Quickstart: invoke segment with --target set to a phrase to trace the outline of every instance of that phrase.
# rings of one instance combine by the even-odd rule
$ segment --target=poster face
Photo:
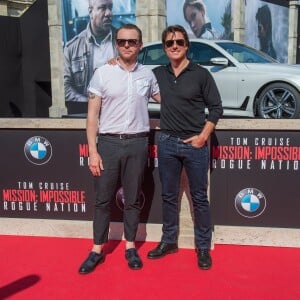
[[[227,132],[218,130],[212,139],[211,152],[211,201],[214,223],[216,225],[277,227],[300,228],[300,210],[299,193],[300,171],[300,132],[267,132],[259,131],[255,132],[237,131]]]
[[[258,0],[253,0],[249,1],[246,1],[245,8],[245,43],[266,53],[281,63],[287,63],[288,59],[288,28],[289,24],[288,17],[289,11],[287,7],[285,7],[267,2]]]
[[[90,19],[88,7],[89,7],[89,0],[62,0],[62,12],[63,42],[65,43],[70,40],[76,35],[85,29]],[[122,25],[126,23],[131,23],[135,24],[135,4],[136,0],[126,0],[124,1],[120,0],[104,1],[98,0],[100,1],[95,1],[96,4],[105,5],[108,3],[112,2],[112,13],[111,11],[112,25],[113,27],[118,28]]]
[[[167,12],[167,24],[168,26],[177,24],[183,26],[187,31],[190,38],[220,39],[233,39],[232,26],[232,21],[233,17],[231,11],[231,0],[220,1],[218,0],[199,0],[195,1],[183,0],[166,0]]]
[[[65,99],[68,115],[72,115],[85,117],[87,110],[87,88],[95,69],[103,65],[110,59],[118,55],[115,46],[115,39],[116,29],[127,23],[135,24],[135,0],[129,0],[125,1],[117,0],[62,0],[62,20],[64,63],[64,77]]]

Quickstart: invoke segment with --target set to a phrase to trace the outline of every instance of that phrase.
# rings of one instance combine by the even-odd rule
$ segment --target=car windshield
[[[224,49],[226,51],[241,63],[276,63],[278,62],[266,54],[262,52],[247,46],[238,43],[226,42],[217,42],[217,45]]]

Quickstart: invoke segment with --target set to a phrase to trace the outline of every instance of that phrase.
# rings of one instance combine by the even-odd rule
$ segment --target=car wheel
[[[259,117],[267,119],[271,118],[274,119],[292,119],[299,118],[300,112],[300,95],[298,91],[293,87],[287,84],[283,83],[273,83],[264,88],[258,98],[257,103],[257,113]]]

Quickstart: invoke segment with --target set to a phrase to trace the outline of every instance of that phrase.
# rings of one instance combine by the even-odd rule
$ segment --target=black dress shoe
[[[127,259],[129,268],[133,269],[134,270],[138,270],[142,268],[143,264],[138,254],[136,249],[134,248],[130,248],[125,251],[125,258]]]
[[[157,259],[163,257],[167,254],[169,254],[174,253],[178,251],[178,245],[175,243],[170,243],[160,242],[156,248],[148,252],[148,253],[147,257],[150,259]]]
[[[198,265],[200,269],[206,270],[210,269],[210,268],[212,264],[212,260],[209,251],[209,249],[199,249],[197,250],[198,260]]]
[[[79,273],[82,274],[87,274],[93,271],[95,267],[99,264],[104,262],[104,256],[103,251],[99,254],[95,252],[90,252],[89,256],[87,258],[82,264],[79,269]]]

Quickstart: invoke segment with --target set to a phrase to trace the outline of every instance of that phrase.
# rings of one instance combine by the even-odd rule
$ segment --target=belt
[[[141,133],[127,134],[121,134],[105,133],[101,133],[98,135],[103,136],[115,137],[121,139],[130,139],[134,138],[147,137],[149,134],[149,132],[139,132]]]

